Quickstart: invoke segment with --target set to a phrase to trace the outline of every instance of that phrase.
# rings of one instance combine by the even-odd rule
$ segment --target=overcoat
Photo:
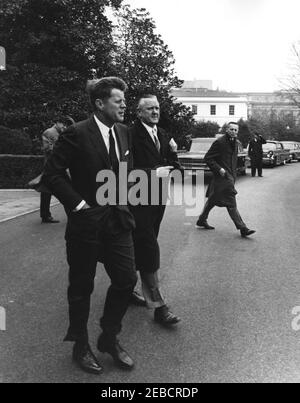
[[[261,136],[257,136],[259,137],[255,140],[254,139],[250,141],[249,145],[248,154],[251,159],[252,164],[256,165],[262,163],[263,153],[263,149],[262,145],[265,144],[266,144],[266,140]]]
[[[207,196],[214,205],[221,207],[236,207],[236,196],[237,192],[235,188],[238,152],[238,144],[236,139],[231,140],[227,134],[226,134],[215,141],[205,156],[205,161],[213,173],[213,177],[207,191]],[[222,167],[226,172],[224,177],[219,173]]]

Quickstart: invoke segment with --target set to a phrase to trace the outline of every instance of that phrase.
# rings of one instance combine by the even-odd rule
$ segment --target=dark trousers
[[[238,230],[245,228],[246,228],[246,224],[243,221],[236,206],[234,207],[227,207],[227,210],[231,218],[235,225]],[[199,218],[202,220],[207,220],[210,211],[217,205],[213,202],[208,198],[208,199],[201,214]]]
[[[51,200],[51,196],[53,196],[49,193],[41,192],[40,197],[40,217],[43,218],[47,218],[51,217],[50,206]]]
[[[119,231],[117,222],[110,218],[99,234],[99,240],[101,243],[83,241],[76,239],[71,239],[67,240],[67,258],[69,266],[69,286],[68,291],[69,313],[70,326],[65,341],[88,341],[88,321],[90,309],[90,298],[94,288],[94,281],[98,259],[100,254],[103,258],[105,270],[110,278],[111,284],[107,292],[103,315],[100,321],[100,325],[108,339],[113,340],[121,330],[121,323],[129,305],[129,301],[137,281],[137,277],[135,269],[133,240],[131,231]]]
[[[258,173],[258,176],[262,176],[263,164],[263,163],[262,159],[251,159],[251,173],[253,177],[256,175],[256,169]]]
[[[166,206],[164,205],[159,205],[157,206],[136,206],[131,208],[136,224],[136,228],[133,233],[134,244],[135,252],[136,266],[140,273],[143,293],[148,307],[151,308],[157,308],[166,304],[159,288],[159,284],[157,272],[160,267],[160,250],[158,242],[158,238],[161,222],[163,218]]]

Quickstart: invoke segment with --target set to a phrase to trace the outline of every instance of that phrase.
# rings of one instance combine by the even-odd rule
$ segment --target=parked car
[[[263,145],[263,164],[269,166],[273,167],[281,165],[284,165],[290,158],[290,154],[289,150],[285,149],[280,141],[270,141],[268,140],[266,144]]]
[[[210,173],[210,169],[204,161],[204,157],[207,152],[210,148],[213,142],[216,141],[216,138],[196,138],[192,140],[191,148],[189,152],[182,153],[178,155],[179,160],[181,164],[185,170],[190,170],[195,173],[199,170],[203,170]],[[241,175],[246,175],[247,161],[247,154],[244,150],[241,143],[238,142],[239,151],[238,152],[238,162],[237,173]]]
[[[289,150],[290,158],[288,162],[296,161],[300,161],[300,143],[291,141],[282,141],[281,143],[285,149]]]

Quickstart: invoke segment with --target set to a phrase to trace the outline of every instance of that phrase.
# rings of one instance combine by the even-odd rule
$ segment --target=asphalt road
[[[6,309],[7,321],[6,331],[0,331],[0,382],[82,382],[86,383],[133,382],[300,382],[300,333],[292,329],[292,309],[300,304],[299,242],[300,212],[300,164],[264,170],[264,178],[240,178],[237,182],[239,211],[250,227],[256,229],[258,234],[248,239],[241,239],[225,210],[216,208],[211,214],[209,222],[217,228],[214,232],[194,229],[195,217],[186,217],[184,207],[169,207],[162,226],[160,240],[162,252],[161,287],[174,312],[183,319],[176,329],[166,330],[153,322],[152,313],[144,308],[130,307],[125,319],[121,342],[136,361],[136,368],[128,373],[115,368],[109,356],[97,354],[106,371],[100,376],[88,375],[76,368],[71,361],[71,345],[62,342],[67,326],[67,305],[66,301],[67,271],[64,246],[64,213],[60,206],[53,208],[53,214],[63,221],[57,225],[41,225],[37,213],[0,224],[0,270],[1,274],[0,305]],[[102,311],[108,280],[103,268],[99,264],[89,325],[91,343],[94,349],[98,333],[98,320]]]

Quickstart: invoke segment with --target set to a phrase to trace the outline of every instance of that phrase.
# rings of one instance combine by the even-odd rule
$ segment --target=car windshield
[[[276,150],[276,143],[268,143],[263,145],[263,150],[266,151],[271,151],[272,149],[272,151]]]
[[[192,142],[192,143],[191,147],[190,152],[200,153],[203,152],[207,152],[210,148],[213,142],[213,141],[211,142]]]
[[[286,149],[295,149],[295,145],[292,143],[288,143],[282,142],[283,147]]]

